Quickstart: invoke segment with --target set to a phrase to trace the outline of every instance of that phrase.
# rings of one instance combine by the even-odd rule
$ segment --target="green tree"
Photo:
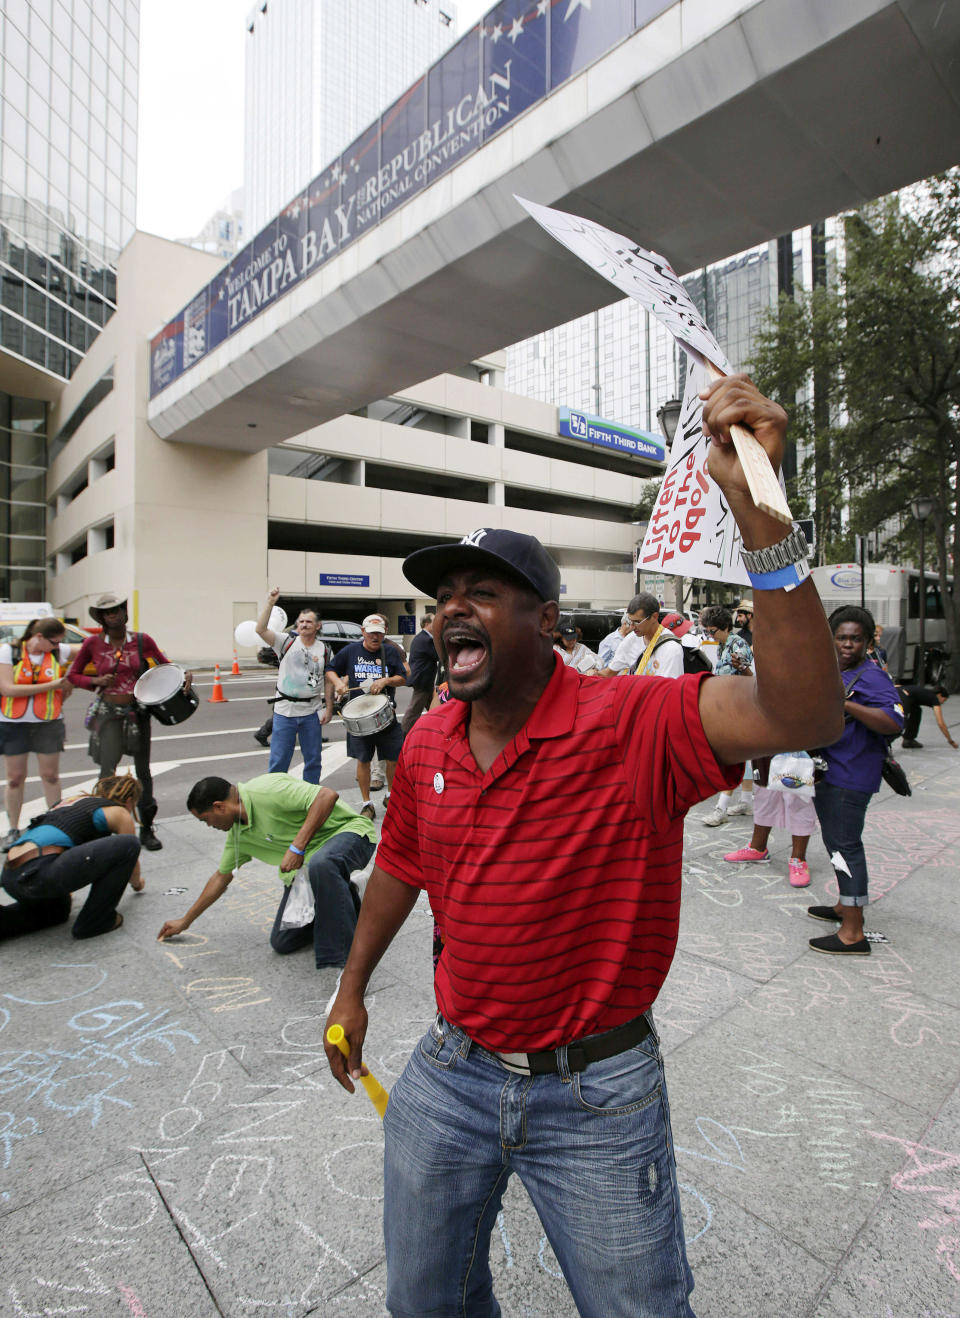
[[[934,503],[927,534],[945,605],[949,648],[954,657],[951,687],[960,683],[960,591],[955,577],[960,554],[960,520],[957,515],[956,480],[960,457],[960,170],[955,169],[901,195],[875,203],[844,218],[845,262],[836,285],[782,299],[759,336],[753,368],[759,386],[781,402],[792,415],[792,439],[812,454],[799,471],[791,493],[798,508],[808,507],[815,518],[821,562],[851,555],[853,535],[889,528],[882,545],[884,556],[916,561],[917,526],[908,509],[913,498],[926,495]],[[840,517],[846,507],[846,532]]]

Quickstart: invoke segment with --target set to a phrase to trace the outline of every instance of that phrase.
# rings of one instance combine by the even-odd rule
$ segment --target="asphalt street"
[[[151,762],[159,811],[156,826],[162,840],[165,820],[184,813],[187,794],[195,781],[209,774],[218,774],[235,782],[266,772],[269,752],[254,741],[253,734],[270,711],[266,699],[275,693],[275,670],[245,664],[239,677],[222,676],[222,687],[228,703],[210,703],[214,681],[213,673],[205,671],[195,674],[195,687],[201,700],[195,712],[186,722],[170,728],[153,721]],[[65,703],[66,748],[61,758],[61,779],[64,796],[72,789],[88,790],[98,773],[87,752],[88,734],[82,723],[93,694],[77,689]],[[323,782],[339,791],[354,785],[353,768],[346,759],[345,732],[339,716],[334,716],[324,733]],[[20,826],[45,807],[35,759],[31,757]],[[290,769],[297,774],[303,767],[298,747]],[[410,693],[401,690],[397,707],[404,709]],[[132,770],[132,760],[126,756],[119,768]],[[0,813],[0,829],[7,831],[6,813]]]

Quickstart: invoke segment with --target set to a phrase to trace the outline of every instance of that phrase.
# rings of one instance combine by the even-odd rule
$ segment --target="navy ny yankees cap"
[[[429,597],[436,598],[438,583],[446,573],[457,569],[487,566],[530,587],[543,601],[558,601],[560,594],[560,571],[556,564],[538,540],[533,536],[497,528],[477,529],[458,543],[426,547],[410,554],[403,562],[404,575],[415,587]]]

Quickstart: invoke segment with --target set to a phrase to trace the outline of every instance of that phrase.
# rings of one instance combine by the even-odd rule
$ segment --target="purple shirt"
[[[879,789],[887,745],[886,737],[869,729],[862,723],[848,715],[842,736],[823,752],[829,766],[824,781],[833,786],[873,794]],[[841,676],[848,699],[865,706],[881,709],[892,717],[902,730],[904,715],[899,695],[888,673],[878,667],[866,657],[856,668],[842,671]]]

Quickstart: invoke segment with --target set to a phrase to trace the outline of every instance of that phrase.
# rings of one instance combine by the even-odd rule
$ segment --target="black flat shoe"
[[[807,908],[807,914],[813,918],[824,921],[839,923],[842,918],[833,907],[827,906],[813,906]]]
[[[904,749],[923,749],[923,744],[914,739],[904,739],[901,743],[901,747]]]
[[[152,827],[140,829],[139,837],[142,847],[150,851],[159,851],[163,846]]]
[[[853,944],[844,943],[836,933],[827,936],[809,940],[809,945],[812,950],[828,954],[854,956],[867,956],[871,954],[871,947],[869,941],[864,938]]]

